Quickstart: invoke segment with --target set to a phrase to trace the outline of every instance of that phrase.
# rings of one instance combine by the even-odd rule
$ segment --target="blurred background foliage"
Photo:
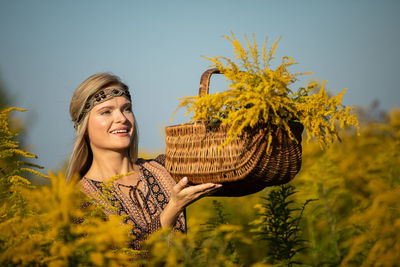
[[[303,144],[303,163],[301,171],[289,184],[294,186],[297,192],[291,196],[298,206],[308,200],[317,199],[306,206],[302,219],[303,238],[307,248],[296,254],[296,261],[308,266],[397,266],[400,261],[400,203],[400,108],[395,108],[387,112],[380,110],[376,102],[368,108],[358,108],[357,113],[362,127],[360,137],[352,130],[341,132],[341,141],[324,151],[320,149],[316,143]],[[218,198],[229,218],[229,223],[242,226],[247,237],[253,236],[250,231],[254,225],[248,224],[257,218],[256,207],[263,202],[261,196],[268,196],[271,188],[267,188],[261,192],[249,196],[237,198]],[[207,219],[213,208],[212,204],[213,198],[204,198],[188,208],[188,235],[201,230],[201,226]],[[241,261],[245,266],[260,260],[268,247],[264,240],[253,239],[253,243],[240,248]]]
[[[282,187],[267,188],[260,192],[249,196],[233,198],[223,197],[205,197],[187,208],[188,235],[173,234],[165,230],[152,235],[146,244],[146,253],[125,249],[129,240],[128,227],[121,227],[121,218],[113,217],[106,221],[100,209],[83,204],[88,201],[73,184],[65,184],[65,169],[53,170],[58,174],[48,173],[45,185],[28,183],[33,179],[28,174],[38,167],[28,161],[33,155],[20,149],[25,144],[15,137],[24,130],[23,123],[15,116],[9,116],[10,110],[6,109],[8,101],[0,85],[1,102],[0,165],[0,266],[119,266],[124,265],[174,266],[396,266],[400,261],[400,140],[400,108],[395,108],[387,112],[380,110],[376,102],[366,108],[358,108],[357,113],[361,126],[360,137],[351,129],[341,132],[341,140],[323,152],[316,143],[303,144],[303,164],[300,173],[289,184],[295,192],[284,197]],[[266,218],[284,219],[288,230],[296,231],[296,242],[292,243],[294,252],[290,260],[273,256],[278,251],[272,247]],[[270,207],[275,205],[286,211],[273,215]],[[141,150],[141,157],[150,158],[156,156]],[[302,212],[303,204],[311,200]]]

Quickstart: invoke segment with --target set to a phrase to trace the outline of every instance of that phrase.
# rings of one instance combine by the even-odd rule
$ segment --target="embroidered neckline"
[[[138,178],[136,184],[137,185],[129,185],[118,182],[118,179],[116,179],[113,181],[113,185],[115,184],[119,186],[132,187],[137,187],[137,186],[141,180],[143,180],[144,177],[142,173],[142,168],[139,164],[138,167],[139,167],[138,174]],[[92,182],[106,184],[111,182],[109,181],[101,181],[92,179],[85,176],[81,178],[84,179],[88,180]],[[135,171],[127,173],[128,174],[132,174],[136,172],[137,171]],[[120,176],[122,177],[126,175],[126,174],[122,175]]]
[[[139,183],[140,180],[146,180],[144,175],[143,174],[143,168],[142,164],[147,161],[144,159],[140,158],[138,158],[135,164],[139,167],[138,174],[138,179],[136,185],[128,185],[120,183],[117,180],[119,179],[114,180],[114,183],[127,187],[136,187]],[[108,183],[108,182],[96,180],[83,176],[82,179],[84,179],[97,183],[101,183],[105,184]],[[122,177],[127,174],[124,174],[120,177]],[[133,173],[131,172],[127,173],[129,174]],[[133,172],[135,172],[134,170]],[[120,173],[119,175],[121,175]],[[118,176],[117,174],[116,176]]]
[[[136,185],[130,185],[119,183],[117,180],[113,182],[119,186],[132,187],[137,187],[137,186],[141,180],[146,180],[143,178],[145,178],[144,176],[139,174],[138,177],[138,179]],[[82,179],[85,179],[98,184],[106,184],[107,182],[96,180],[89,178],[88,178],[84,176]]]

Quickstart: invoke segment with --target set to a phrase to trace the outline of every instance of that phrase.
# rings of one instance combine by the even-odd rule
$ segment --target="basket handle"
[[[209,87],[210,79],[212,74],[221,74],[221,73],[218,68],[212,68],[214,69],[209,69],[204,72],[201,77],[200,84],[199,92],[199,96],[207,95],[209,92]]]

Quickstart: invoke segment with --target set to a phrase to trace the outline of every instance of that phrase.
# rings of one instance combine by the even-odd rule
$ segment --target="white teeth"
[[[111,132],[112,134],[117,133],[127,133],[127,130],[116,130]]]

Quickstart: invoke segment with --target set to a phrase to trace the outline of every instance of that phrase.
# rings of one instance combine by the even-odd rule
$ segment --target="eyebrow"
[[[113,109],[116,107],[113,105],[106,105],[108,106],[104,106],[98,109],[97,111],[100,111],[104,109]],[[131,106],[133,105],[129,102],[124,103],[121,107],[123,108],[127,106]]]
[[[112,105],[108,105],[110,106],[104,106],[98,109],[98,111],[100,111],[104,109],[112,109],[115,107]]]

